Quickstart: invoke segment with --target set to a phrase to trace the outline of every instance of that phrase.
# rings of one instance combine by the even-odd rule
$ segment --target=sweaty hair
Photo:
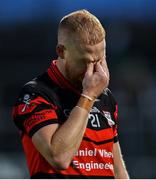
[[[71,13],[67,15],[62,18],[59,24],[58,33],[58,43],[64,42],[68,40],[71,36],[74,40],[77,40],[88,45],[94,45],[100,42],[104,39],[105,35],[105,31],[102,25],[98,19],[92,14],[86,10],[80,10]]]

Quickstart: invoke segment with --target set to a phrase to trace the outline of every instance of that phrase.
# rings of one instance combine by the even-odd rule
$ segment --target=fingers
[[[107,79],[108,77],[108,75],[105,68],[103,68],[103,66],[98,62],[95,66],[96,72],[99,72],[100,74],[104,74]]]
[[[101,62],[102,63],[98,62],[95,64],[91,63],[87,64],[87,69],[85,75],[90,76],[92,76],[95,72],[99,72],[102,76],[103,73],[104,75],[108,80],[109,78],[109,72],[107,66],[107,64],[104,58]],[[94,73],[94,69],[95,67],[95,71]]]
[[[101,61],[101,64],[104,70],[105,69],[107,68],[107,64],[105,58]]]
[[[101,63],[99,62],[95,65],[96,71],[97,72],[101,74],[102,77],[103,75],[103,78],[108,82],[106,84],[110,83],[109,82],[109,73],[106,62],[104,61],[105,62],[102,61]]]
[[[107,64],[105,59],[103,59],[101,63],[101,65],[103,69],[106,73],[109,80],[109,72]]]
[[[101,64],[99,62],[95,64],[95,70],[100,73],[104,73],[104,70]]]
[[[86,75],[91,76],[93,73],[94,67],[93,63],[89,63],[88,65],[87,63],[87,68]]]

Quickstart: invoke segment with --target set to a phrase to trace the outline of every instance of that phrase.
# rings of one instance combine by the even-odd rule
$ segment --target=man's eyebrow
[[[102,57],[96,60],[90,62],[96,63],[100,61],[100,60],[104,58],[104,56],[102,56]]]
[[[93,62],[90,58],[84,57],[82,59],[87,61],[87,63],[95,63],[99,62],[103,57],[104,59],[104,54],[102,57],[96,60],[93,60]]]
[[[80,59],[85,60],[88,62],[92,61],[90,59],[86,57],[83,57]]]

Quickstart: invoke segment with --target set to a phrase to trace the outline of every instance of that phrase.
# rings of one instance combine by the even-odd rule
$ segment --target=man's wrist
[[[83,95],[87,97],[89,97],[90,100],[94,100],[98,97],[91,91],[83,90],[81,96],[83,96]]]
[[[77,106],[78,106],[85,109],[89,112],[90,112],[90,110],[94,103],[94,100],[90,97],[86,95],[82,94],[80,97],[79,102],[78,100]]]
[[[82,92],[81,96],[86,98],[91,101],[95,100],[91,97],[83,93]]]

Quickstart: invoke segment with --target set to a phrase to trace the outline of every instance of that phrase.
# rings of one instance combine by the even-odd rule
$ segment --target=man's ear
[[[64,53],[65,49],[64,45],[58,44],[56,47],[56,51],[58,56],[62,59],[64,59]]]

